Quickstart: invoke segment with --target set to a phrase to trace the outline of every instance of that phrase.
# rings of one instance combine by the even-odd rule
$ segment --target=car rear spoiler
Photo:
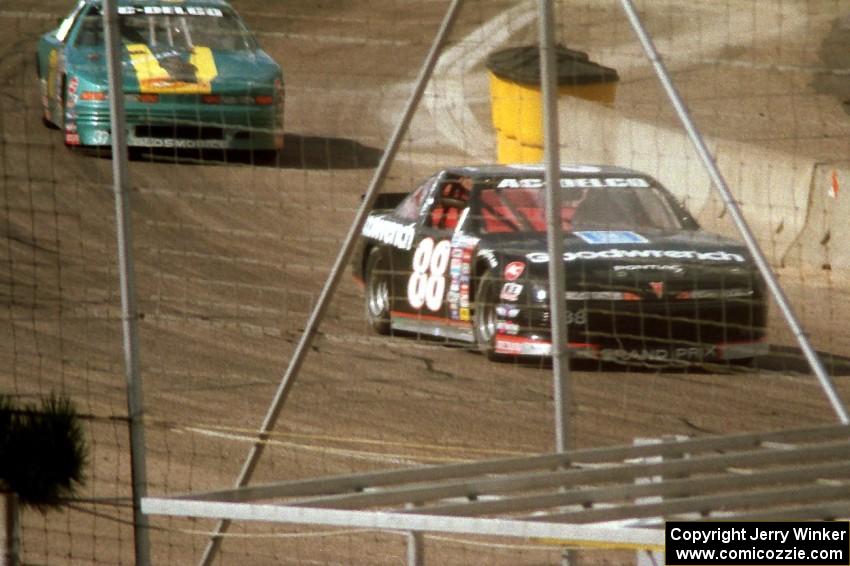
[[[403,192],[405,193],[382,193],[377,196],[372,208],[374,210],[387,210],[396,208],[404,199],[409,193]],[[365,196],[366,195],[361,195],[361,201]]]

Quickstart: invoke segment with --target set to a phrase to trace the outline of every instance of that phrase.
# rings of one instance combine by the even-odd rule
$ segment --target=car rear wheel
[[[390,290],[391,284],[389,266],[383,253],[375,247],[368,256],[365,274],[366,297],[365,307],[367,320],[372,329],[381,334],[390,334]]]
[[[492,273],[488,270],[480,279],[476,293],[473,321],[473,326],[476,343],[481,353],[491,360],[504,360],[505,356],[495,353],[495,344],[497,325],[497,315],[496,311],[498,292],[498,283]]]

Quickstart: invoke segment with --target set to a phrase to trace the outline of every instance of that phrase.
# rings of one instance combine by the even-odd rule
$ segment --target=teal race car
[[[117,6],[122,47],[123,84],[128,145],[142,147],[239,149],[275,151],[283,147],[284,85],[281,67],[261,49],[236,12],[224,0],[119,0]],[[45,125],[63,130],[66,146],[109,146],[111,141],[107,67],[101,0],[80,0],[58,27],[40,37],[37,50],[37,68]]]

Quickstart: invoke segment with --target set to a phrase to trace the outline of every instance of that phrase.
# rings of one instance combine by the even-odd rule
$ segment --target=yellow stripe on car
[[[210,48],[206,47],[194,47],[193,52],[190,59],[190,63],[194,65],[197,69],[196,76],[199,83],[205,83],[209,89],[210,82],[217,76],[217,68]]]
[[[168,93],[209,94],[211,90],[211,82],[218,74],[216,65],[210,47],[194,47],[189,62],[195,69],[194,81],[181,80],[172,76],[167,69],[163,67],[158,59],[145,44],[128,44],[127,48],[130,56],[130,60],[136,73],[141,93]]]

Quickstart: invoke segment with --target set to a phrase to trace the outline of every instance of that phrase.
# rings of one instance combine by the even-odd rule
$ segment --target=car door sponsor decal
[[[135,71],[141,93],[163,93],[208,94],[212,91],[211,82],[219,74],[210,48],[197,46],[193,47],[187,59],[183,51],[165,48],[153,51],[145,44],[136,43],[127,45],[131,63]]]
[[[588,244],[636,244],[649,243],[646,238],[632,231],[577,231],[572,232]]]
[[[413,272],[410,277],[407,288],[408,303],[415,309],[419,309],[425,306],[432,311],[439,311],[443,303],[446,288],[445,272],[449,265],[451,246],[450,240],[443,240],[436,244],[432,238],[428,237],[423,239],[418,245],[413,257],[412,266]]]

